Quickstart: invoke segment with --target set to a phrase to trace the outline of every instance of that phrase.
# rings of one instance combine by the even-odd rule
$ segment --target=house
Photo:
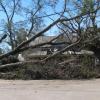
[[[53,45],[47,45],[49,44],[40,47],[34,48],[36,49],[31,49],[28,51],[28,55],[45,55],[50,54],[59,50],[65,47],[67,45],[68,42],[68,44],[71,43],[71,39],[74,43],[76,40],[76,35],[75,35],[72,37],[70,37],[70,40],[66,35],[62,34],[55,40],[54,41],[55,44]],[[33,41],[29,44],[29,46],[33,46],[38,44],[48,42],[57,37],[58,36],[42,36],[38,37]],[[65,43],[67,44],[63,44],[64,43]]]
[[[48,53],[50,49],[51,51],[51,45],[43,45],[45,46],[38,47],[34,49],[31,49],[30,51],[30,55],[46,55],[47,53],[47,51]],[[57,36],[42,36],[38,37],[28,45],[32,46],[42,43],[48,42],[55,38]]]

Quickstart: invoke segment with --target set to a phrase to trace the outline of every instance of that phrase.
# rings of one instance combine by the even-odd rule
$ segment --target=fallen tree
[[[82,12],[83,13],[76,15],[78,16],[68,18],[64,17],[62,17],[63,12],[64,13],[63,11],[61,15],[56,21],[52,21],[54,22],[52,23],[44,29],[41,31],[37,33],[30,38],[28,40],[24,41],[11,51],[5,54],[0,55],[0,59],[2,59],[11,55],[15,55],[19,53],[29,49],[30,48],[34,48],[32,49],[48,44],[50,45],[57,44],[53,41],[59,37],[57,37],[54,39],[50,41],[45,43],[41,43],[33,46],[28,46],[29,43],[33,41],[37,38],[39,37],[49,30],[54,26],[59,24],[63,22],[69,22],[75,20],[76,20],[82,17],[86,17],[86,15],[89,15],[95,13],[99,10],[100,10],[100,7],[98,7],[98,8],[92,11],[88,11],[84,13]],[[44,62],[49,59],[61,53],[67,51],[65,50],[70,50],[68,49],[75,47],[73,46],[82,45],[82,46],[85,45],[83,46],[87,45],[87,42],[89,45],[89,42],[94,41],[100,37],[97,36],[93,37],[92,41],[91,39],[92,38],[86,38],[85,36],[87,34],[84,34],[88,31],[84,32],[82,32],[82,34],[78,39],[78,40],[73,43],[71,41],[70,43],[62,42],[62,44],[69,44],[63,48],[59,51],[53,54],[48,56],[48,57],[44,59],[39,61],[40,62]],[[19,65],[17,66],[22,65],[28,63],[30,64],[34,62],[35,61],[24,61],[26,62],[11,63],[12,64],[2,65],[0,67],[1,69],[6,67],[9,66],[15,66]],[[72,27],[73,28],[74,28],[73,24]],[[86,41],[85,38],[87,39]],[[88,40],[89,39],[91,40]]]

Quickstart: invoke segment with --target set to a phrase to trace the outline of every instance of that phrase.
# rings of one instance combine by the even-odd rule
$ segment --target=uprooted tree
[[[11,55],[15,55],[19,53],[27,50],[30,48],[34,49],[35,48],[43,46],[47,44],[51,45],[55,44],[59,44],[59,41],[55,43],[55,40],[59,37],[57,34],[57,37],[49,41],[44,43],[40,43],[33,46],[27,45],[29,44],[37,38],[41,36],[53,28],[59,32],[59,35],[64,34],[66,38],[66,40],[69,40],[69,42],[67,42],[65,41],[61,43],[66,45],[65,46],[55,53],[54,53],[50,55],[46,58],[40,61],[41,62],[45,61],[50,58],[57,55],[58,54],[66,51],[70,49],[74,51],[75,49],[73,48],[78,47],[79,51],[80,50],[84,48],[92,50],[97,55],[98,55],[96,51],[98,51],[99,47],[100,35],[99,36],[100,30],[99,22],[100,16],[100,1],[98,0],[79,0],[81,1],[75,0],[64,0],[62,4],[58,4],[62,2],[61,0],[30,0],[31,4],[27,5],[25,5],[23,0],[2,0],[0,1],[1,13],[2,13],[6,15],[5,19],[2,19],[3,24],[1,28],[3,29],[2,32],[8,36],[3,39],[3,40],[11,46],[11,50],[10,51],[0,55],[0,59],[2,59]],[[12,64],[2,65],[1,67],[11,66],[28,63],[34,63],[34,61],[24,61],[26,62],[10,63]],[[19,20],[17,23],[16,18],[17,20],[16,16],[19,17],[20,15],[24,17],[22,21]],[[44,24],[49,24],[45,22],[45,18],[46,20],[50,20],[51,24],[47,26],[45,25],[44,27]],[[46,10],[49,6],[51,10],[52,8],[52,13],[48,13]],[[21,38],[23,33],[24,32],[25,33],[26,31],[26,35],[24,34],[25,38],[20,39],[19,40],[18,35],[20,35],[19,37]],[[78,38],[74,41],[72,40],[74,36],[74,35]],[[59,5],[61,5],[61,8],[59,8]],[[22,29],[26,30],[25,31],[21,30]],[[97,56],[99,59],[100,57],[99,55],[99,57]],[[72,6],[73,4],[73,8]],[[26,41],[25,39],[26,37]]]

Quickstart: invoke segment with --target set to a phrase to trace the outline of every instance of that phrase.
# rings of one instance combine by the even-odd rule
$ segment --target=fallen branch
[[[49,41],[44,43],[40,43],[32,46],[29,46],[18,49],[11,51],[5,54],[0,55],[0,59],[5,58],[3,57],[8,57],[10,55],[14,55],[18,53],[22,52],[30,48],[34,49],[35,48],[48,44],[54,44],[52,42],[58,38],[58,37],[62,35],[58,35],[58,36]]]
[[[39,61],[27,61],[21,62],[13,63],[2,65],[0,65],[0,71],[5,70],[3,69],[16,68],[21,67],[21,66],[29,64],[33,64],[42,63],[40,64],[44,63],[42,62],[38,60]]]
[[[43,61],[45,61],[61,53],[62,53],[76,45],[80,43],[81,40],[78,41],[67,46],[61,50],[53,54],[42,60]]]
[[[62,65],[70,63],[74,61],[76,61],[75,57],[74,59],[70,59],[66,61],[64,61],[58,64],[58,65]]]

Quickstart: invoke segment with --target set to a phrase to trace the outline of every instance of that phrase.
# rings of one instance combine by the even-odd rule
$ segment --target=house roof
[[[48,42],[56,37],[57,36],[42,36],[38,37],[33,41],[29,44],[31,45],[36,45],[36,44]]]
[[[48,42],[53,39],[57,37],[58,36],[39,36],[41,37],[37,37],[35,40],[30,43],[30,46],[36,45],[42,43]],[[60,38],[59,36],[55,41],[56,42],[70,42],[69,38],[63,34],[61,36],[60,34]],[[76,37],[74,38],[70,37],[70,39],[73,41],[71,42],[75,42],[76,41]],[[44,46],[48,46],[50,45],[46,45]]]

